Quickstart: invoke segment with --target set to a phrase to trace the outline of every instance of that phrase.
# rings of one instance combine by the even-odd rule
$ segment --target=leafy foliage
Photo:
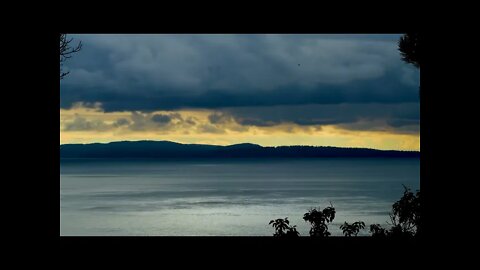
[[[308,211],[310,212],[305,213],[303,218],[306,222],[310,222],[311,228],[309,232],[310,236],[315,237],[327,237],[332,234],[328,231],[328,223],[332,222],[335,217],[336,212],[334,207],[330,206],[320,211],[315,208]]]
[[[300,235],[301,234],[297,231],[296,226],[297,225],[295,225],[290,227],[289,226],[288,231],[287,231],[285,236],[288,237],[299,237]]]
[[[401,37],[398,43],[399,50],[402,57],[402,60],[406,62],[414,65],[415,67],[420,68],[420,64],[419,41],[419,35],[416,33],[407,33]]]
[[[392,212],[390,215],[391,223],[392,227],[388,230],[382,227],[378,224],[374,224],[370,226],[370,231],[372,236],[379,237],[400,238],[406,238],[419,235],[421,223],[420,193],[418,189],[415,195],[410,189],[404,186],[404,193],[400,200],[396,202],[392,205]]]
[[[396,202],[392,205],[392,212],[390,216],[392,226],[391,233],[402,234],[410,235],[411,236],[415,235],[418,231],[421,221],[420,195],[420,191],[417,190],[416,194],[410,191],[410,189],[404,186],[404,193],[400,200]]]
[[[344,235],[348,237],[351,237],[352,235],[357,236],[360,230],[365,228],[365,223],[362,221],[357,221],[352,224],[346,223],[348,222],[344,222],[344,224],[340,226],[340,229],[342,229]]]
[[[387,237],[388,231],[384,228],[383,228],[378,224],[373,224],[371,225],[370,226],[370,232],[372,233],[372,237],[383,238]]]
[[[285,219],[281,219],[271,220],[268,224],[275,228],[275,232],[273,236],[278,237],[297,237],[300,235],[296,228],[296,225],[292,226],[289,225],[289,221],[287,216]]]

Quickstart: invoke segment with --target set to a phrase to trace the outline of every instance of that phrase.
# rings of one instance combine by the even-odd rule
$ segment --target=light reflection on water
[[[403,184],[417,190],[419,186],[419,159],[309,159],[305,160],[260,160],[156,161],[152,160],[114,161],[110,160],[80,161],[61,161],[60,200],[61,235],[272,235],[273,229],[267,224],[271,219],[288,217],[292,224],[296,224],[301,235],[308,235],[309,226],[302,219],[303,214],[312,207],[326,207],[332,202],[338,212],[334,221],[329,227],[333,235],[341,235],[339,227],[344,221],[350,222],[361,220],[368,225],[374,223],[385,224],[392,204],[402,196]]]

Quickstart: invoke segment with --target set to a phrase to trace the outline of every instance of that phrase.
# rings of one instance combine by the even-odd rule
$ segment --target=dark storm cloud
[[[84,49],[66,63],[71,73],[61,83],[61,106],[66,109],[76,102],[100,102],[104,111],[142,111],[169,110],[185,108],[214,108],[252,106],[358,103],[397,103],[418,101],[418,71],[401,61],[396,46],[398,35],[183,35],[74,35],[75,39],[83,40]]]
[[[169,129],[197,125],[199,130],[210,133],[223,133],[225,125],[244,131],[250,126],[269,127],[284,123],[291,123],[303,126],[316,125],[334,125],[353,130],[394,130],[400,132],[419,133],[419,102],[418,98],[419,70],[401,61],[397,46],[399,35],[73,35],[75,39],[83,41],[83,50],[65,64],[71,73],[61,83],[61,108],[69,108],[78,102],[97,108],[100,102],[103,111],[132,111],[130,119],[118,120],[113,126],[134,130]],[[155,110],[180,110],[184,108],[200,108],[216,110],[208,117],[209,123],[200,123],[194,118],[183,119],[177,114],[152,114]],[[79,118],[65,127],[71,130],[106,129],[105,124]],[[234,121],[241,125],[229,125]]]
[[[246,117],[248,118],[242,117],[238,117],[240,118],[236,119],[237,122],[242,125],[253,126],[267,127],[277,125],[283,122],[277,121],[277,122],[269,120],[261,119],[260,117],[262,116],[258,115],[257,118],[252,118]]]
[[[238,107],[225,109],[225,114],[230,114],[238,124],[249,126],[274,126],[283,123],[291,123],[299,125],[337,125],[343,128],[353,130],[393,130],[401,132],[416,133],[419,131],[420,115],[419,103],[380,104],[376,103],[354,104],[342,103],[344,104],[309,105],[257,107]]]

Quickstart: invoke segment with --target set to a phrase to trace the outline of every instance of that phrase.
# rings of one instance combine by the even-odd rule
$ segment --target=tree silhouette
[[[351,237],[352,235],[357,236],[360,230],[365,228],[365,223],[362,221],[358,221],[351,224],[346,223],[348,222],[344,222],[344,224],[340,226],[340,229],[342,229],[344,235],[348,237]]]
[[[374,224],[370,226],[370,231],[374,237],[378,237],[403,238],[407,238],[420,235],[421,227],[421,223],[420,192],[418,189],[415,195],[410,189],[404,186],[404,194],[399,200],[392,205],[392,213],[389,214],[392,227],[388,230],[384,229],[378,224]]]
[[[373,224],[371,225],[370,226],[370,232],[372,233],[372,237],[385,238],[387,236],[388,232],[387,230],[383,228],[378,224]]]
[[[396,202],[392,206],[392,212],[390,215],[391,223],[393,226],[391,232],[400,232],[404,234],[411,235],[415,235],[417,232],[421,222],[420,203],[420,192],[418,189],[415,195],[410,189],[404,186],[404,193],[400,200]]]
[[[336,213],[335,209],[332,204],[331,206],[324,209],[320,211],[315,208],[308,211],[310,212],[305,213],[303,218],[306,222],[310,222],[311,228],[309,232],[310,236],[315,237],[327,237],[332,234],[328,231],[328,223],[332,222],[335,217],[335,213]]]
[[[271,220],[268,224],[275,228],[275,232],[273,236],[278,237],[297,237],[300,235],[296,229],[296,225],[292,226],[289,225],[289,221],[287,216],[285,219],[281,219]]]
[[[402,60],[406,62],[406,63],[413,64],[415,67],[420,68],[420,62],[419,41],[419,37],[418,33],[407,33],[402,36],[398,42],[398,48],[402,57]]]
[[[296,225],[289,227],[287,232],[285,236],[288,237],[299,237],[300,235],[301,234],[297,231],[296,226]]]
[[[73,38],[68,39],[67,35],[65,34],[59,34],[60,42],[59,51],[60,49],[60,80],[64,78],[65,76],[69,74],[69,71],[65,72],[63,72],[62,66],[67,59],[71,58],[74,53],[76,53],[81,50],[82,46],[81,40],[76,47],[71,47],[70,43],[73,41]]]
[[[400,52],[402,58],[401,59],[407,63],[412,64],[417,68],[420,68],[420,58],[421,60],[420,51],[420,39],[418,33],[408,33],[399,38],[398,44],[398,48]],[[421,91],[421,84],[419,87],[419,96]]]

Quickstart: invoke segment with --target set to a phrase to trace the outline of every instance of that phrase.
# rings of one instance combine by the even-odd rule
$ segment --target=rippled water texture
[[[402,196],[403,184],[415,190],[419,188],[420,178],[420,159],[340,159],[290,159],[264,160],[256,159],[236,160],[120,160],[62,160],[60,168],[60,235],[196,235],[200,236],[219,235],[249,236],[254,235],[272,235],[273,229],[267,224],[271,219],[288,217],[292,224],[296,224],[301,235],[308,235],[309,226],[301,218],[310,207],[325,207],[332,203],[337,211],[337,216],[329,228],[333,235],[342,235],[339,227],[344,221],[351,222],[362,220],[368,225],[372,223],[385,224],[392,204]]]

